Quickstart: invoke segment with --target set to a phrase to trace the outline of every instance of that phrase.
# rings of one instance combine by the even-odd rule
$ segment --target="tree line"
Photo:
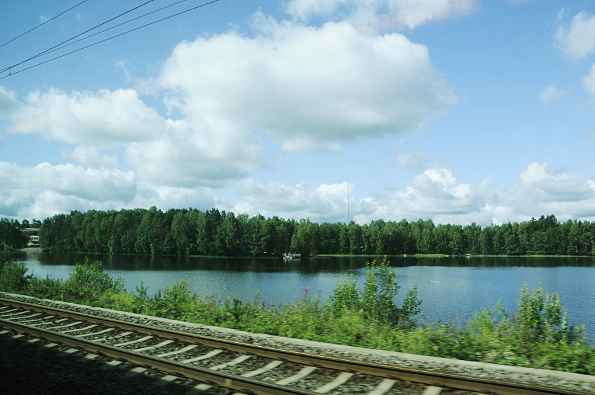
[[[27,244],[28,238],[22,233],[21,229],[23,226],[23,224],[16,220],[11,220],[4,218],[0,218],[0,249],[17,249],[24,248]]]
[[[279,256],[288,251],[310,256],[321,254],[444,254],[524,255],[528,254],[595,255],[595,223],[573,220],[560,222],[552,215],[517,223],[485,226],[473,225],[434,224],[431,220],[399,221],[376,220],[364,225],[353,223],[323,223],[274,217],[240,215],[215,209],[204,211],[193,209],[174,209],[163,211],[153,207],[149,209],[137,209],[113,211],[93,211],[56,215],[43,221],[40,233],[42,249],[57,253],[82,252],[108,254],[188,255],[241,256]]]

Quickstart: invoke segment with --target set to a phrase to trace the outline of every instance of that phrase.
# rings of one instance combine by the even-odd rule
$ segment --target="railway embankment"
[[[399,371],[414,382],[422,382],[426,379],[414,375],[425,375],[429,377],[438,377],[431,383],[448,382],[457,389],[457,380],[507,387],[510,394],[510,388],[527,389],[548,389],[549,393],[584,394],[595,394],[595,377],[586,375],[538,369],[525,368],[424,356],[287,338],[197,324],[149,316],[38,298],[15,294],[1,293],[0,297],[5,300],[5,304],[14,301],[16,307],[6,310],[10,305],[5,305],[4,313],[0,313],[0,317],[18,314],[23,318],[40,319],[37,315],[41,314],[44,308],[55,309],[54,313],[45,313],[54,316],[61,311],[74,313],[69,319],[75,320],[71,325],[67,322],[59,326],[71,330],[69,326],[81,325],[82,330],[98,330],[89,328],[76,314],[130,324],[138,327],[151,328],[166,332],[188,335],[184,340],[187,345],[193,341],[200,342],[206,339],[216,342],[222,342],[212,349],[226,348],[220,344],[228,343],[232,353],[229,360],[222,359],[214,366],[223,365],[226,369],[243,361],[238,352],[245,352],[252,348],[255,354],[272,358],[274,353],[287,353],[278,360],[289,360],[294,363],[301,361],[309,356],[320,362],[310,360],[306,362],[313,365],[335,361],[335,368],[342,366],[344,375],[351,370],[356,372],[364,367],[382,367]],[[148,340],[146,334],[128,342],[128,345],[141,344]],[[18,303],[26,303],[32,307],[31,311],[26,309],[19,311]],[[154,340],[153,347],[157,344],[164,348],[170,344]],[[168,338],[162,332],[159,337]],[[169,349],[165,354],[176,351]],[[40,311],[35,312],[35,305]],[[103,323],[103,327],[111,324]],[[336,363],[341,360],[342,365]],[[102,321],[97,321],[95,326]]]

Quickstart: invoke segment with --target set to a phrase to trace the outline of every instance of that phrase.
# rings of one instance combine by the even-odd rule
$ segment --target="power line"
[[[108,37],[103,39],[75,49],[50,59],[23,68],[13,72],[12,70],[7,74],[0,78],[2,80],[9,78],[13,76],[40,66],[60,59],[73,54],[84,50],[101,44],[111,40],[156,24],[190,12],[222,1],[223,0],[211,0],[181,11],[152,21],[134,28],[128,30]]]
[[[70,42],[64,44],[47,52],[46,55],[60,50],[64,48],[78,43],[112,30],[138,20],[176,6],[183,3],[187,2],[192,0],[180,0],[171,4],[164,6],[158,8],[152,11],[147,12],[138,16],[131,18],[122,22],[86,36]]]
[[[80,6],[89,1],[90,0],[83,0],[62,11],[50,18],[32,27],[12,38],[0,44],[0,49],[8,45],[22,37],[34,31],[60,17],[72,10]]]
[[[4,67],[0,69],[0,73],[10,70],[21,65],[39,57],[60,46],[71,41],[112,21],[130,13],[157,0],[147,0],[142,3],[132,8],[120,13],[101,22],[84,31],[73,36],[32,56],[28,58],[11,65]]]

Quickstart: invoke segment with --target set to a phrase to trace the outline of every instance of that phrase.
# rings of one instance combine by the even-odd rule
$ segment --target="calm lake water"
[[[546,291],[559,293],[572,323],[585,324],[591,341],[595,340],[595,258],[404,258],[400,257],[390,259],[401,289],[399,296],[403,296],[409,288],[417,287],[422,301],[422,314],[419,321],[425,323],[443,321],[463,322],[481,309],[495,306],[499,300],[509,311],[516,307],[520,289],[524,285],[531,287],[543,286]],[[324,299],[328,297],[337,283],[350,274],[363,280],[367,258],[358,257],[350,258],[321,257],[307,261],[285,264],[279,259],[257,259],[191,258],[179,261],[173,258],[128,257],[94,258],[102,260],[108,273],[122,278],[127,289],[133,292],[142,282],[153,293],[184,279],[197,294],[218,299],[233,298],[252,301],[259,293],[266,304],[281,304],[293,302],[306,294]],[[24,261],[31,273],[43,277],[66,278],[71,271],[73,262],[81,257],[45,257],[30,254]]]

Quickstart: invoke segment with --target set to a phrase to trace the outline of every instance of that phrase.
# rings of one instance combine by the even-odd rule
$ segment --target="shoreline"
[[[595,260],[595,255],[564,255],[556,254],[546,255],[542,254],[506,255],[482,254],[464,254],[460,255],[440,254],[425,254],[420,254],[320,254],[309,257],[303,257],[307,260],[319,258],[411,258],[434,258],[445,259],[464,258],[468,259],[473,258],[591,258]],[[236,256],[214,255],[186,255],[164,254],[155,255],[132,253],[118,253],[111,256],[123,256],[142,257],[159,258],[163,257],[172,258],[199,258],[222,259],[263,259],[278,260],[283,258],[280,256]],[[94,252],[63,252],[56,254],[65,256],[74,255],[84,255],[109,256],[111,254]],[[53,254],[38,247],[32,248],[25,248],[18,250],[27,253],[46,253]]]

